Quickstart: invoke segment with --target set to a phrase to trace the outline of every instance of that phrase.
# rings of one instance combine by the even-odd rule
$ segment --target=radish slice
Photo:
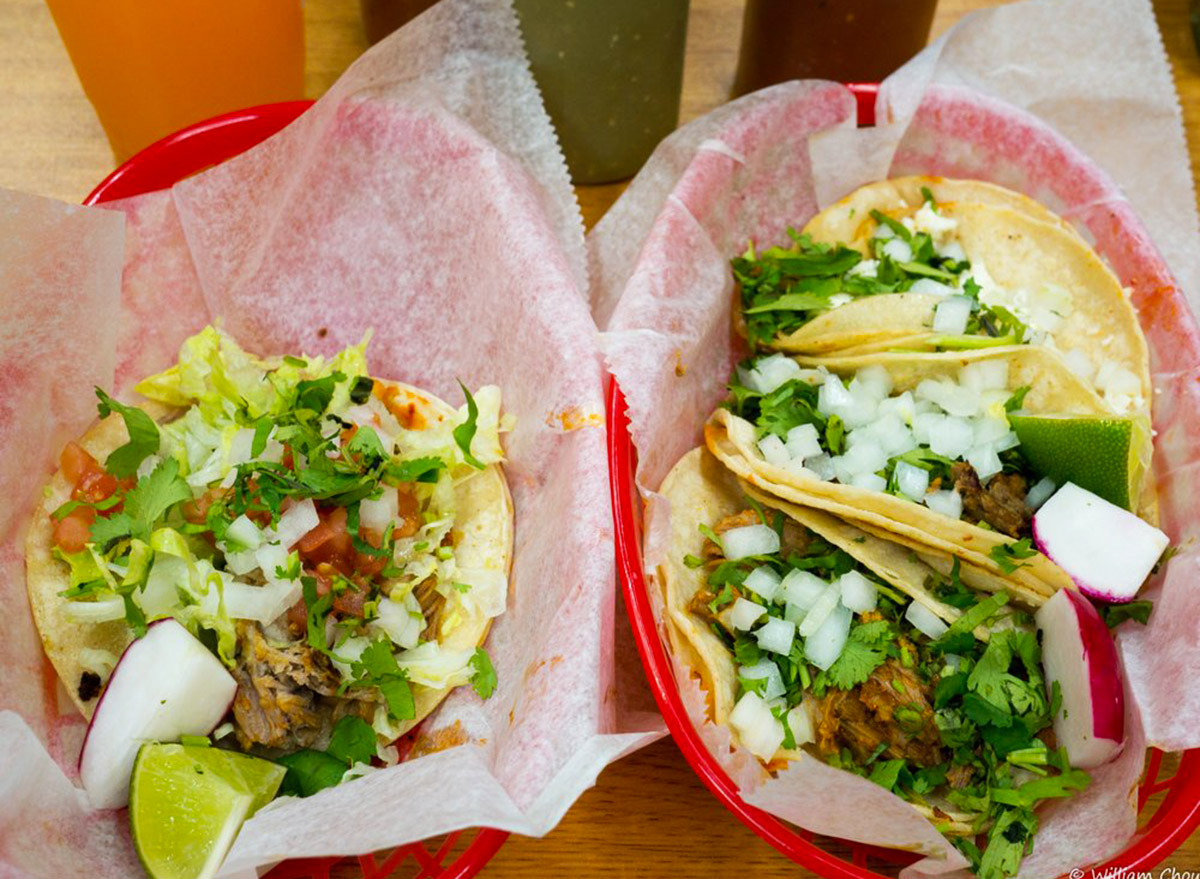
[[[1072,483],[1065,483],[1033,516],[1033,535],[1038,548],[1068,574],[1083,593],[1104,602],[1125,603],[1134,598],[1169,543],[1167,535],[1131,513]]]
[[[1097,611],[1086,599],[1069,588],[1058,592],[1037,611],[1035,619],[1043,634],[1043,664],[1048,688],[1058,681],[1062,698],[1062,707],[1052,721],[1057,742],[1066,748],[1070,763],[1075,767],[1089,769],[1110,761],[1121,751],[1124,741],[1124,694],[1116,648],[1107,628]]]
[[[146,635],[130,644],[118,662],[96,708],[87,731],[79,763],[80,778],[94,809],[121,808],[128,803],[130,775],[139,746],[148,741],[172,742],[184,735],[207,735],[221,722],[233,701],[237,684],[221,662],[179,623],[169,618],[149,625]]]

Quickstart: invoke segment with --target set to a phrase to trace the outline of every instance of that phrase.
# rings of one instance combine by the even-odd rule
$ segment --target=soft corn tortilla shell
[[[1022,194],[984,181],[954,179],[930,176],[909,176],[880,181],[863,186],[821,212],[809,221],[804,231],[823,241],[837,241],[850,242],[869,237],[875,227],[870,212],[876,209],[886,214],[899,209],[919,209],[924,203],[923,187],[928,188],[939,208],[949,204],[969,203],[1006,208],[1024,214],[1032,219],[1058,226],[1068,233],[1078,236],[1074,228],[1038,202]]]
[[[1097,367],[1106,362],[1116,363],[1139,377],[1141,399],[1149,406],[1151,395],[1148,349],[1135,312],[1118,279],[1087,244],[1065,222],[1024,196],[974,181],[941,181],[934,189],[942,215],[958,220],[957,237],[971,260],[980,262],[1000,285],[1011,290],[1023,289],[1035,294],[1051,284],[1072,293],[1072,309],[1052,338],[1059,350],[1083,350]],[[939,334],[932,332],[932,316],[939,297],[921,294],[883,294],[856,300],[821,315],[794,332],[775,341],[773,347],[800,354],[821,355],[854,348],[855,353],[892,349],[931,350]],[[874,208],[899,219],[912,214],[921,206],[919,186],[923,178],[905,178],[868,186],[813,218],[805,229],[816,241],[845,243],[867,253],[867,244],[877,224],[869,215]]]
[[[1023,566],[1006,576],[989,553],[993,548],[1011,543],[1010,538],[960,520],[952,519],[919,504],[881,492],[819,480],[767,463],[757,448],[755,426],[724,409],[717,410],[705,427],[706,444],[712,453],[739,476],[762,491],[793,503],[819,508],[861,526],[871,528],[913,548],[959,558],[961,562],[1021,586],[1021,596],[1031,601],[1036,594],[1045,598],[1072,584],[1068,574],[1040,553],[1022,562]],[[885,354],[823,361],[831,371],[846,376],[867,365],[884,365],[893,377],[896,393],[915,388],[923,378],[955,377],[967,363],[1003,359],[1009,364],[1009,387],[1031,386],[1023,406],[1029,411],[1091,415],[1108,414],[1101,401],[1047,350],[1023,347],[962,354]]]
[[[745,495],[780,511],[849,554],[881,578],[950,622],[961,612],[934,599],[923,586],[932,571],[905,549],[867,534],[844,521],[820,511],[782,502],[740,482],[703,447],[691,450],[678,461],[664,481],[659,492],[669,501],[671,513],[671,540],[667,558],[657,570],[664,593],[668,635],[672,652],[698,677],[709,699],[709,712],[717,724],[726,724],[736,699],[737,686],[736,667],[733,657],[716,634],[687,608],[693,596],[705,585],[704,568],[689,568],[682,562],[685,555],[701,555],[705,539],[696,526],[710,524],[746,509]],[[970,829],[970,815],[951,814],[949,833],[967,833]],[[777,752],[776,759],[799,760],[807,756],[803,750]],[[930,808],[909,804],[930,820],[940,820]],[[730,730],[736,742],[736,731]]]
[[[84,669],[78,657],[84,648],[94,648],[119,656],[132,639],[132,633],[122,620],[93,624],[74,622],[64,611],[67,602],[57,594],[69,586],[67,565],[53,558],[53,523],[49,514],[69,498],[73,487],[60,470],[49,480],[44,499],[35,513],[26,541],[27,590],[33,614],[45,650],[72,700],[87,719],[98,700],[81,701],[78,696],[78,684]],[[492,465],[455,488],[458,511],[456,557],[462,567],[510,571],[513,535],[513,506],[501,467]],[[93,426],[77,442],[101,463],[112,451],[129,440],[123,420],[114,414]],[[377,384],[395,386],[430,424],[456,417],[456,410],[445,402],[409,385],[376,379]],[[478,614],[463,621],[439,642],[451,649],[474,648],[485,640],[491,620]],[[405,722],[400,734],[419,723],[453,688],[433,689],[414,685],[415,719]],[[138,404],[159,422],[168,420],[179,412],[149,400]]]

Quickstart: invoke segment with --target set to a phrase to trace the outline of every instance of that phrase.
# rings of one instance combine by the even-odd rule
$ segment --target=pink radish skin
[[[1048,691],[1058,681],[1062,698],[1062,708],[1052,721],[1058,744],[1065,747],[1072,767],[1087,769],[1107,763],[1119,754],[1124,744],[1125,709],[1123,683],[1115,645],[1100,615],[1087,599],[1072,590],[1059,591],[1036,612],[1036,622],[1043,635],[1043,663]]]
[[[238,684],[214,655],[175,620],[165,619],[152,623],[143,637],[132,642],[122,654],[96,706],[84,740],[78,766],[81,780],[94,809],[118,809],[128,804],[130,775],[139,746],[148,741],[172,742],[184,735],[207,735],[221,722],[232,704]]]
[[[1167,535],[1135,515],[1072,483],[1065,483],[1033,516],[1033,536],[1037,548],[1066,572],[1084,594],[1105,603],[1124,603],[1133,600],[1170,542]]]

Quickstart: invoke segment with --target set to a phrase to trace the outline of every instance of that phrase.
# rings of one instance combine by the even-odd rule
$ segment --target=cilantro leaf
[[[116,541],[130,536],[133,526],[129,513],[121,512],[107,518],[98,518],[92,523],[90,531],[91,540],[101,552],[106,551]]]
[[[965,612],[951,624],[947,631],[929,645],[934,651],[945,653],[957,653],[964,654],[970,652],[976,642],[973,630],[987,621],[1009,602],[1008,594],[1002,592],[998,592],[981,601]]]
[[[136,485],[125,497],[125,510],[130,520],[130,531],[133,537],[148,541],[155,522],[176,504],[192,498],[191,489],[183,478],[179,476],[178,462],[173,458],[166,458],[149,474],[141,478]]]
[[[376,754],[376,737],[373,729],[366,721],[356,715],[346,715],[339,719],[333,728],[327,750],[328,754],[341,761],[348,767],[358,763],[369,763]]]
[[[324,789],[338,785],[348,768],[345,762],[325,752],[307,748],[277,758],[273,761],[287,768],[287,772],[279,790],[279,795],[283,796],[287,795],[305,797],[310,796]]]
[[[436,483],[440,472],[446,468],[446,464],[441,458],[434,456],[427,456],[408,460],[390,462],[385,469],[385,476],[390,480],[396,482],[407,482]]]
[[[313,380],[301,380],[296,386],[295,409],[317,416],[322,415],[330,404],[336,385],[347,378],[343,373],[336,371],[329,375]]]
[[[303,600],[307,609],[306,620],[307,644],[320,652],[329,652],[325,629],[325,619],[332,607],[334,598],[331,592],[318,596],[316,579],[312,577],[302,576],[301,580]]]
[[[466,463],[475,468],[481,470],[486,467],[471,453],[471,444],[477,430],[478,409],[473,397],[465,385],[460,381],[458,381],[466,400],[467,410],[467,419],[452,431],[454,440],[462,452]]]
[[[271,420],[264,416],[260,418],[255,422],[254,431],[251,448],[251,458],[256,458],[262,454],[265,449],[268,438],[274,425]]]
[[[857,625],[851,632],[841,653],[825,674],[828,684],[838,689],[849,690],[865,682],[870,676],[886,659],[886,653],[882,646],[895,638],[894,627],[885,619]]]
[[[1020,540],[995,546],[989,551],[989,555],[1005,575],[1012,574],[1019,568],[1029,566],[1026,564],[1018,564],[1013,560],[1020,560],[1032,557],[1039,552],[1033,547],[1031,537]]]
[[[356,405],[364,404],[369,400],[374,387],[374,381],[370,378],[366,376],[357,376],[350,389],[349,395],[350,401]]]
[[[1031,391],[1031,386],[1023,386],[1016,389],[1004,404],[1005,411],[1010,413],[1018,410],[1022,408],[1025,397]]]
[[[148,457],[158,452],[160,445],[160,435],[157,425],[147,413],[135,406],[127,406],[113,399],[97,386],[94,391],[99,399],[98,412],[102,419],[115,412],[122,416],[129,436],[129,441],[112,452],[105,461],[106,470],[119,478],[126,478],[135,475],[139,466]]]
[[[476,649],[470,661],[474,673],[471,679],[472,686],[481,699],[489,699],[497,687],[497,677],[489,656],[485,649],[481,647]]]
[[[1037,818],[1031,809],[1003,809],[997,816],[995,822],[989,831],[977,874],[979,879],[1005,879],[1016,874],[1023,858],[1032,845],[1032,839],[1038,825]]]
[[[346,445],[346,452],[359,458],[367,467],[389,458],[376,431],[368,425],[362,425],[355,431],[354,435]]]
[[[888,790],[893,790],[899,778],[900,772],[905,766],[906,761],[902,759],[894,759],[876,763],[868,777],[869,780]]]
[[[1152,601],[1143,599],[1122,604],[1108,605],[1101,610],[1102,616],[1108,628],[1112,629],[1129,620],[1133,620],[1143,625],[1147,623],[1153,608]]]
[[[351,668],[353,679],[348,685],[354,687],[376,687],[384,698],[389,716],[394,720],[414,719],[415,715],[415,705],[406,672],[399,667],[390,642],[386,639],[377,639],[365,648],[359,659],[353,662]]]

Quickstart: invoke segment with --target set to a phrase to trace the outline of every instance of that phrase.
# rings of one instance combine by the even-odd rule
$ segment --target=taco
[[[337,720],[356,715],[386,744],[413,727],[455,687],[493,674],[482,645],[492,621],[505,607],[513,534],[513,508],[500,465],[500,395],[496,387],[482,387],[461,411],[417,388],[368,376],[364,343],[325,358],[255,358],[211,326],[183,343],[177,365],[136,385],[144,402],[126,407],[97,388],[101,421],[65,449],[32,522],[26,545],[28,595],[45,650],[79,710],[89,718],[118,655],[156,619],[175,618],[227,666],[238,685],[222,744],[272,756],[325,745]],[[374,676],[382,665],[391,669],[386,688]]]
[[[968,350],[1009,345],[1041,345],[1062,354],[1065,365],[1093,387],[1114,413],[1148,411],[1151,395],[1148,350],[1134,311],[1118,279],[1069,225],[1029,198],[983,182],[911,177],[869,184],[812,218],[787,247],[772,247],[759,254],[752,249],[732,263],[739,290],[740,324],[753,345],[809,356],[848,356],[895,350],[934,351]]]
[[[1025,347],[950,354],[884,354],[798,362],[779,354],[748,361],[737,368],[728,403],[713,414],[705,428],[706,446],[724,465],[760,491],[785,501],[818,508],[918,551],[952,559],[1011,582],[1014,595],[1034,607],[1071,582],[1066,573],[1031,546],[1031,513],[1060,485],[1079,477],[1060,468],[1087,465],[1087,457],[1059,453],[1081,428],[1100,426],[1125,439],[1111,444],[1112,456],[1085,469],[1094,481],[1086,487],[1154,522],[1156,511],[1150,467],[1150,430],[1144,415],[1114,417],[1096,394],[1046,349]],[[1030,456],[1013,426],[1032,423],[1042,428],[1037,437],[1063,440],[1061,449],[1032,446],[1039,454]]]
[[[1038,824],[1037,805],[1084,789],[1089,774],[1070,765],[1065,751],[1046,744],[1057,706],[1043,676],[1038,636],[1030,613],[1014,608],[1004,593],[980,596],[959,580],[957,566],[945,577],[912,557],[906,549],[861,531],[837,517],[749,492],[703,448],[691,451],[677,463],[660,488],[670,506],[671,538],[666,558],[656,573],[663,588],[671,648],[707,692],[710,719],[729,728],[735,747],[745,748],[774,773],[796,760],[815,759],[865,777],[901,797],[937,826],[967,857],[978,876],[996,879],[1016,873]]]

